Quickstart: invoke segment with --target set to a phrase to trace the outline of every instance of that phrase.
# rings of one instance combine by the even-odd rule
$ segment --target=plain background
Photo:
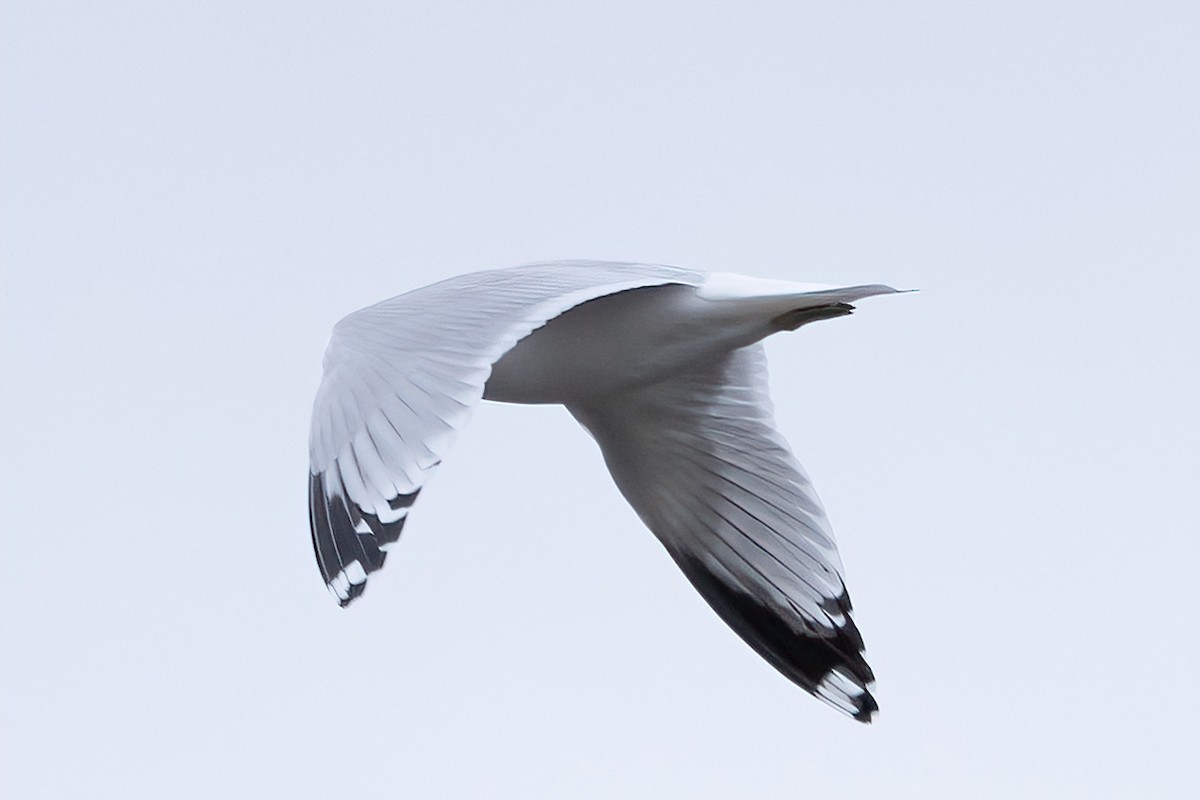
[[[0,474],[0,795],[13,798],[412,797],[1185,797],[1196,791],[1198,490],[1200,182],[1200,15],[1194,3],[58,3],[7,1],[0,12],[1,415]],[[837,529],[883,712],[872,727],[854,724],[786,682],[719,622],[620,498],[587,436],[562,409],[485,405],[422,497],[402,540],[359,604],[341,611],[319,582],[305,519],[308,415],[330,326],[355,308],[459,272],[571,257],[660,262],[804,281],[889,283],[923,292],[863,301],[856,316],[775,338],[769,347],[779,423],[816,482]]]

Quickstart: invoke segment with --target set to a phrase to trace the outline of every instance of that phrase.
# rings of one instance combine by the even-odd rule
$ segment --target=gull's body
[[[655,265],[565,262],[470,274],[425,287],[352,314],[337,325],[325,358],[325,376],[315,404],[310,449],[310,512],[314,545],[323,576],[343,606],[362,593],[368,574],[382,566],[387,546],[396,541],[421,487],[480,398],[507,402],[563,404],[596,439],[619,489],[716,612],[768,661],[794,682],[853,717],[868,722],[877,705],[867,689],[873,680],[851,610],[831,529],[810,482],[773,425],[761,339],[775,332],[850,313],[850,301],[895,290],[880,285],[837,287],[764,280]]]

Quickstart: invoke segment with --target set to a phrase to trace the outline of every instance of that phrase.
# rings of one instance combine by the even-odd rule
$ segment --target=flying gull
[[[343,607],[363,593],[369,574],[383,566],[389,546],[397,541],[414,501],[481,399],[517,403],[561,403],[593,436],[620,491],[711,607],[756,651],[787,678],[845,714],[867,723],[879,706],[869,691],[874,679],[854,620],[833,533],[811,482],[774,425],[762,338],[816,321],[849,315],[856,300],[897,291],[884,285],[835,286],[778,281],[657,265],[570,260],[467,274],[412,291],[353,313],[336,324],[323,360],[324,374],[314,405],[310,443],[310,525],[318,565],[328,586]]]

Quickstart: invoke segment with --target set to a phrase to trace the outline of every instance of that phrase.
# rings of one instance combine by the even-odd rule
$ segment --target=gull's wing
[[[869,721],[877,705],[869,690],[874,675],[862,656],[863,642],[854,622],[833,535],[823,509],[807,476],[774,426],[763,347],[759,344],[733,351],[717,363],[600,403],[569,408],[596,439],[619,489],[710,605],[747,643],[788,678],[831,705],[861,721]]]
[[[324,376],[314,404],[310,441],[310,524],[315,552],[323,578],[343,606],[363,592],[367,574],[383,566],[386,545],[396,541],[416,496],[481,397],[493,363],[523,337],[552,318],[587,300],[634,288],[671,283],[699,285],[701,273],[666,266],[593,262],[560,262],[469,274],[419,289],[353,313],[336,325],[324,358]]]

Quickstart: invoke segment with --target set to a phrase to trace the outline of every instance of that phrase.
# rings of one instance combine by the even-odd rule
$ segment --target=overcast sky
[[[13,798],[1184,797],[1195,791],[1198,645],[1200,326],[1200,14],[1193,3],[65,3],[5,1],[0,14],[0,564],[0,795]],[[308,538],[306,500],[308,418],[330,326],[353,309],[453,274],[557,257],[652,261],[805,281],[888,283],[922,292],[862,301],[857,315],[773,338],[768,347],[779,423],[816,483],[837,531],[882,710],[873,726],[854,724],[786,681],[719,622],[616,492],[593,443],[562,408],[484,405],[421,498],[388,564],[355,607],[339,609],[320,581]]]

